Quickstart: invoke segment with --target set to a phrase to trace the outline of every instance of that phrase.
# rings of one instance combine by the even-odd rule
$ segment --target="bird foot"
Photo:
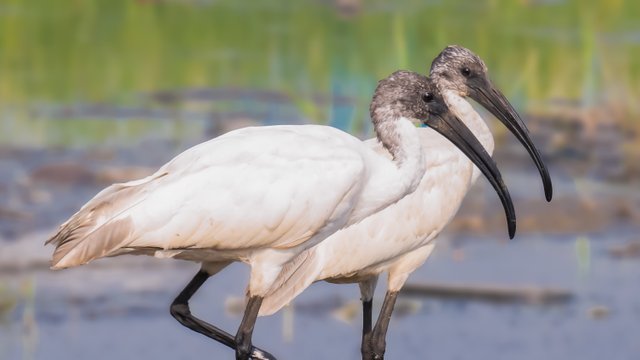
[[[364,360],[384,360],[384,353],[378,353],[371,351],[363,353],[362,358]]]
[[[274,356],[267,352],[257,348],[253,347],[250,357],[251,360],[277,360]]]
[[[362,360],[384,360],[385,348],[384,343],[377,342],[373,341],[371,334],[364,335],[362,349],[361,347]]]

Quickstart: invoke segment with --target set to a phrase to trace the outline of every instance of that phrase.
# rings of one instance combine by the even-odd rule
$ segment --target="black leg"
[[[386,346],[386,334],[393,310],[398,293],[397,291],[395,292],[387,292],[383,303],[381,311],[375,326],[369,334],[364,336],[362,350],[363,360],[383,360]]]
[[[251,354],[252,347],[252,343],[251,341],[255,323],[263,298],[254,296],[250,298],[247,304],[243,318],[235,338],[236,348],[236,360],[245,360],[250,359],[249,355]]]
[[[195,317],[191,314],[188,302],[195,293],[210,276],[204,271],[200,270],[176,298],[171,305],[170,312],[173,317],[184,326],[194,331],[206,336],[235,350],[237,348],[235,338],[228,333],[206,322]],[[262,360],[276,360],[275,357],[267,352],[255,347],[250,347],[251,351],[251,358]]]
[[[367,300],[362,300],[363,310],[363,316],[362,339],[361,349],[364,357],[365,348],[364,343],[365,345],[365,340],[371,332],[372,328],[372,298]]]

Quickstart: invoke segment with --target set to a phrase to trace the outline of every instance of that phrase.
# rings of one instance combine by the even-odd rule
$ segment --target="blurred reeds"
[[[627,125],[638,126],[640,87],[640,27],[637,16],[640,12],[640,2],[627,0],[581,2],[540,0],[423,1],[406,0],[389,3],[381,1],[363,1],[345,16],[333,1],[265,1],[249,3],[226,0],[79,0],[64,2],[29,0],[6,0],[0,7],[0,114],[3,124],[0,130],[0,143],[36,142],[47,145],[54,133],[56,142],[69,143],[79,135],[90,141],[99,141],[106,135],[100,123],[61,122],[51,125],[46,113],[33,111],[34,106],[87,103],[137,106],[144,105],[138,95],[160,90],[205,87],[266,89],[286,94],[310,121],[326,123],[335,109],[331,106],[319,106],[308,99],[315,93],[354,96],[357,100],[348,125],[354,131],[366,130],[367,105],[377,79],[401,67],[426,73],[432,59],[446,44],[461,44],[480,54],[490,67],[493,78],[518,107],[534,114],[543,114],[560,101],[579,110],[603,106],[615,113],[615,117]],[[146,130],[143,124],[126,131],[133,136]]]
[[[13,311],[16,305],[16,301],[15,294],[0,280],[0,324],[4,323],[8,321],[9,314]]]

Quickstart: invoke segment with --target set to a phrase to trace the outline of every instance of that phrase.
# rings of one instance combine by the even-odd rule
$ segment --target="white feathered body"
[[[340,230],[319,244],[300,255],[301,263],[295,272],[280,274],[279,287],[273,289],[264,300],[260,312],[261,316],[273,313],[289,302],[313,282],[323,280],[339,283],[364,283],[374,287],[378,274],[389,272],[388,289],[399,290],[411,272],[424,263],[435,245],[432,241],[453,218],[469,189],[481,173],[468,158],[450,142],[432,129],[425,128],[419,130],[426,170],[416,191],[403,198],[396,203],[350,227]],[[494,145],[493,138],[486,124],[467,101],[452,93],[443,93],[450,108],[471,130],[491,155]],[[385,150],[372,138],[367,142],[371,148],[382,154]]]
[[[64,224],[50,242],[56,245],[53,260],[54,269],[80,265],[100,257],[129,253],[181,258],[195,261],[219,263],[237,260],[259,265],[255,271],[260,277],[275,277],[284,263],[302,251],[314,245],[339,229],[354,223],[390,204],[414,189],[420,178],[398,177],[398,165],[363,145],[359,139],[331,127],[308,125],[245,128],[229,133],[185,151],[147,178],[126,183],[113,185],[100,192]],[[416,131],[408,120],[403,120],[407,132]],[[270,280],[261,279],[267,285]]]
[[[425,129],[421,131],[425,153],[429,155],[427,163],[428,171],[423,178],[417,191],[384,210],[365,219],[359,223],[342,230],[325,240],[326,244],[322,244],[314,249],[323,259],[331,259],[331,264],[323,267],[319,279],[333,279],[366,277],[386,271],[388,266],[400,257],[429,243],[450,221],[456,213],[465,195],[475,180],[472,163],[458,150],[433,130]],[[354,256],[343,256],[350,253]]]

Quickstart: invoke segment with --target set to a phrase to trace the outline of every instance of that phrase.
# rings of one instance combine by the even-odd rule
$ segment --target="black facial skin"
[[[374,95],[370,109],[374,125],[378,130],[386,122],[402,117],[410,119],[419,119],[425,124],[444,136],[466,155],[481,171],[487,178],[498,194],[505,210],[510,238],[514,238],[516,227],[515,212],[509,192],[494,161],[470,130],[449,110],[433,80],[417,73],[405,71],[397,71],[384,80],[380,81]],[[394,145],[382,144],[388,148]]]
[[[431,77],[441,90],[447,89],[456,91],[463,96],[469,96],[492,113],[510,130],[527,150],[539,170],[542,180],[547,201],[551,201],[553,192],[551,180],[547,169],[541,158],[539,152],[531,140],[526,126],[519,115],[501,92],[497,90],[488,77],[487,67],[481,59],[468,49],[458,46],[448,46],[433,61],[430,72]]]

